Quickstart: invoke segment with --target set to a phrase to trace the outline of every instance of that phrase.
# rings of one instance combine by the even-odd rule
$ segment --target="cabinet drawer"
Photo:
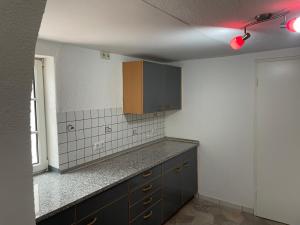
[[[197,163],[197,148],[193,148],[182,154],[183,164],[186,163],[190,162],[191,163],[195,163],[193,164]]]
[[[77,225],[102,225],[103,215],[102,211],[101,210],[99,211],[98,212],[91,215],[77,223]]]
[[[163,164],[163,172],[164,174],[168,172],[169,171],[181,166],[183,158],[182,159],[182,155],[178,155],[180,156],[177,156],[167,161]]]
[[[71,225],[75,223],[75,210],[72,206],[72,208],[68,209],[53,216],[47,219],[41,221],[36,224],[38,225],[54,225],[52,224],[59,225]]]
[[[80,220],[85,217],[93,213],[103,207],[122,197],[128,195],[128,189],[127,182],[123,182],[125,183],[120,184],[115,187],[112,188],[89,199],[79,204],[76,209],[77,219],[78,220]]]
[[[161,225],[162,219],[162,204],[160,200],[159,202],[146,211],[141,215],[134,220],[131,224],[132,225]]]
[[[161,188],[161,184],[162,182],[161,177],[160,177],[156,179],[151,181],[136,189],[132,192],[130,194],[130,205],[132,205],[136,202],[143,199],[144,198],[148,196],[148,195]]]
[[[159,165],[144,172],[131,179],[129,182],[129,186],[130,190],[132,190],[138,187],[143,185],[151,180],[152,180],[157,177],[161,176],[161,165]]]
[[[78,223],[76,224],[79,225],[128,225],[129,218],[128,213],[129,215],[128,203],[128,199],[129,198],[125,197],[112,203],[99,210],[98,212],[89,216]]]
[[[146,197],[142,200],[133,205],[130,209],[130,219],[131,221],[135,218],[140,214],[148,209],[153,205],[162,199],[162,192],[160,188],[159,190],[152,194]]]

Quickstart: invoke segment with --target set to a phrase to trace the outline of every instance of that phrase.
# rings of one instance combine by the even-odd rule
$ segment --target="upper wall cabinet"
[[[136,61],[132,62],[123,62],[123,105],[124,113],[139,114],[171,110],[181,109],[181,68],[172,66],[144,61]]]

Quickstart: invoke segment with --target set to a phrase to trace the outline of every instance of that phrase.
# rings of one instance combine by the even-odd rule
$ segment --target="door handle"
[[[143,205],[145,206],[148,205],[152,202],[153,198],[151,196],[148,200],[144,201]]]
[[[189,162],[187,161],[183,163],[183,167],[188,167],[189,166]]]
[[[97,219],[97,217],[95,217],[91,222],[86,225],[94,225],[96,223]]]
[[[143,176],[144,178],[148,177],[152,175],[152,171],[151,170],[148,172],[143,174]]]
[[[180,173],[182,168],[183,167],[178,167],[175,169],[176,173]]]
[[[144,217],[144,220],[148,219],[152,216],[153,212],[151,211],[146,215],[144,215],[143,219]]]
[[[152,184],[150,185],[149,185],[145,187],[141,190],[143,190],[143,192],[147,192],[151,190],[153,186]]]

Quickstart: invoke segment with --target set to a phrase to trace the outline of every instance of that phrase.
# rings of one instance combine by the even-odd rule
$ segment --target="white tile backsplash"
[[[75,121],[75,112],[67,112],[67,121]]]
[[[59,112],[61,113],[57,113],[57,121],[58,123],[65,122],[66,122],[66,113],[64,112]]]
[[[89,110],[85,110],[84,113],[84,119],[90,119],[91,117],[91,111]]]
[[[61,113],[57,113],[57,121],[59,148],[59,169],[62,171],[69,168],[89,162],[114,153],[119,152],[138,145],[164,137],[164,113],[153,113],[142,115],[124,115],[122,108],[108,108],[106,109],[90,110]],[[74,125],[74,130],[71,131],[65,128],[69,125],[68,124]],[[105,126],[107,126],[107,132],[105,132]]]

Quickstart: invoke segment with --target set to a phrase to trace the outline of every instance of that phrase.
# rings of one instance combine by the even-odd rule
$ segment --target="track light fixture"
[[[246,27],[244,30],[244,34],[243,36],[241,35],[235,37],[231,40],[230,45],[232,49],[237,50],[241,49],[245,43],[245,41],[251,37],[250,33],[247,32]]]
[[[250,38],[251,37],[250,33],[247,32],[247,28],[258,24],[261,23],[269,21],[278,19],[283,17],[285,19],[284,20],[280,27],[282,28],[286,28],[288,31],[292,32],[296,32],[300,33],[300,17],[295,18],[291,19],[288,22],[286,19],[286,15],[290,12],[286,10],[280,10],[282,11],[271,13],[267,13],[261,14],[256,16],[254,20],[250,22],[243,27],[244,31],[244,35],[240,35],[235,37],[230,41],[230,45],[232,49],[237,50],[241,49],[244,45],[246,40]]]
[[[287,30],[291,32],[295,32],[300,33],[300,17],[293,18],[287,21],[285,16],[284,22],[281,24],[281,28],[286,28]]]

